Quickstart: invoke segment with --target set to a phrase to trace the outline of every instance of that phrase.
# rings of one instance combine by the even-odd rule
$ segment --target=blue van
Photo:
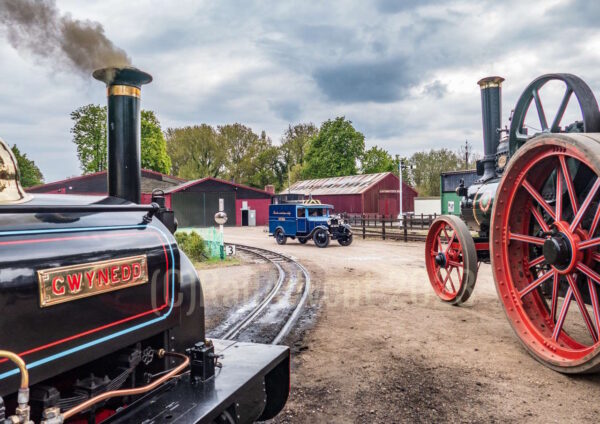
[[[296,239],[303,244],[312,239],[317,246],[323,248],[328,246],[331,239],[336,240],[343,246],[349,246],[352,242],[352,234],[351,227],[338,216],[330,213],[334,206],[323,204],[286,203],[282,204],[270,204],[269,209],[269,234],[274,237],[278,244],[282,245],[286,243],[287,238]]]

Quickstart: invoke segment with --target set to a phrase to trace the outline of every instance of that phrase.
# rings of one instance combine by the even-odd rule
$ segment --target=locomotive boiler
[[[96,71],[93,76],[106,84],[108,103],[108,196],[28,195],[19,184],[15,158],[4,143],[0,143],[0,299],[2,305],[0,367],[0,422],[21,423],[100,423],[180,422],[187,423],[241,423],[272,418],[281,410],[287,399],[289,388],[289,351],[288,347],[205,339],[203,290],[192,263],[178,247],[174,237],[176,222],[173,212],[164,207],[164,198],[156,194],[151,205],[140,205],[140,103],[141,87],[152,80],[150,75],[134,68],[110,68]]]
[[[537,78],[526,87],[513,110],[509,128],[501,129],[501,77],[491,77],[480,80],[484,145],[484,158],[477,163],[478,180],[469,187],[460,184],[456,192],[461,198],[461,216],[440,216],[434,221],[427,235],[425,251],[426,268],[434,291],[445,302],[459,306],[472,295],[480,262],[491,263],[496,289],[509,322],[523,345],[534,358],[554,370],[565,373],[582,373],[600,371],[600,250],[600,112],[593,92],[583,80],[573,74],[548,74]],[[543,94],[549,85],[563,91],[551,113]],[[570,111],[573,121],[563,122]]]

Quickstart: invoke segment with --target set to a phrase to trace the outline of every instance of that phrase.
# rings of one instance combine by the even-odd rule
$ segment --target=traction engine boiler
[[[0,423],[142,423],[174,422],[191,423],[240,423],[268,419],[276,415],[286,402],[289,389],[289,351],[288,347],[205,339],[203,293],[194,266],[178,247],[174,237],[176,222],[172,211],[164,208],[164,198],[155,196],[151,205],[140,205],[140,87],[151,81],[151,76],[134,68],[96,70],[94,77],[106,83],[108,100],[108,196],[29,195],[20,187],[15,157],[0,139],[0,301],[2,306],[0,360]]]
[[[582,373],[600,371],[600,113],[594,94],[583,80],[572,74],[548,74],[535,79],[520,96],[511,117],[509,130],[501,129],[501,77],[491,77],[480,80],[484,142],[484,158],[477,163],[478,181],[469,187],[460,184],[456,192],[461,198],[461,216],[442,216],[434,221],[427,235],[425,251],[426,268],[434,291],[445,302],[459,306],[472,295],[480,262],[491,263],[496,289],[507,317],[518,338],[533,357],[548,367],[563,373]],[[542,88],[562,86],[562,94],[553,114],[546,112]],[[567,111],[574,111],[575,122],[563,122]]]

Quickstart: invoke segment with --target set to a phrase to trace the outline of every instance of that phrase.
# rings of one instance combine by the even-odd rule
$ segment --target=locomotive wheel
[[[477,255],[473,239],[466,225],[460,218],[450,215],[443,215],[434,220],[428,232],[425,245],[426,265],[430,281],[436,294],[445,302],[458,306],[469,298],[474,288],[477,275]]]
[[[345,247],[351,245],[351,244],[353,240],[353,236],[351,233],[349,236],[342,238],[338,239],[338,242],[340,245]]]
[[[594,372],[600,370],[600,297],[600,235],[598,230],[600,218],[600,134],[550,134],[537,137],[527,142],[511,160],[498,187],[492,215],[490,244],[492,267],[497,291],[509,321],[524,346],[538,361],[559,372],[568,373]]]
[[[321,248],[324,248],[328,246],[330,241],[330,237],[328,232],[324,229],[323,228],[320,228],[316,229],[313,235],[313,240],[315,244],[316,245]]]
[[[284,231],[280,228],[278,228],[275,232],[274,236],[275,236],[276,241],[279,245],[283,245],[286,244],[287,238],[284,233]]]

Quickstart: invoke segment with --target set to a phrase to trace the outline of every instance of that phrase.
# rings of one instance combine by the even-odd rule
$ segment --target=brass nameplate
[[[146,255],[139,255],[120,259],[95,262],[84,264],[40,270],[37,272],[38,277],[41,308],[107,292],[147,283],[148,279],[147,259]]]

